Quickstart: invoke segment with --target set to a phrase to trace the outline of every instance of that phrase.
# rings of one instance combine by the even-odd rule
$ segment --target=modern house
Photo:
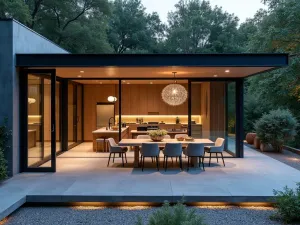
[[[7,117],[9,129],[13,132],[7,157],[9,164],[10,175],[26,171],[56,171],[56,158],[59,154],[72,153],[72,149],[84,146],[85,153],[101,154],[107,150],[106,145],[95,141],[99,138],[106,139],[112,137],[117,143],[123,139],[134,139],[137,135],[144,134],[153,129],[166,129],[172,138],[177,134],[186,134],[195,138],[206,138],[214,142],[218,137],[224,138],[226,157],[243,158],[243,106],[244,78],[262,73],[288,65],[288,54],[121,54],[71,54],[23,25],[13,20],[0,20],[0,27],[0,94],[1,98],[0,121]],[[175,83],[180,86],[175,100],[171,98],[166,87]],[[86,157],[83,153],[77,157]]]

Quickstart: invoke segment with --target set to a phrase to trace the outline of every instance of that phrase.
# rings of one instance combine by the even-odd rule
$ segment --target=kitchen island
[[[119,141],[119,130],[110,130],[112,129],[107,130],[106,127],[102,127],[102,128],[96,130],[92,132],[93,138],[93,151],[108,151],[108,149],[105,144],[100,144],[99,142],[97,147],[96,139],[99,138],[107,139],[109,138],[113,138],[116,142],[117,144]],[[129,136],[129,128],[128,126],[121,128],[121,139],[130,137]],[[97,148],[98,146],[98,150]]]
[[[130,131],[131,135],[131,138],[134,139],[139,135],[147,135],[149,131],[144,131],[132,130]],[[175,130],[169,131],[167,130],[168,133],[166,134],[170,135],[171,138],[174,138],[176,134],[187,134],[187,130]]]

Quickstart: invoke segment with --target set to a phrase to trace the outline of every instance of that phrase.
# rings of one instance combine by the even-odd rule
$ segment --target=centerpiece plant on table
[[[153,141],[159,141],[163,140],[164,136],[167,135],[168,132],[166,130],[162,129],[157,129],[159,130],[153,130],[148,132],[149,135]]]

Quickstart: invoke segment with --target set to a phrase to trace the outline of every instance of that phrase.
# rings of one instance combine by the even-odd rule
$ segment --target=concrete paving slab
[[[208,159],[205,159],[206,172],[199,168],[193,168],[188,171],[181,171],[175,163],[166,172],[161,168],[159,172],[149,161],[144,172],[137,168],[132,168],[133,158],[128,156],[129,163],[123,168],[119,160],[107,167],[107,157],[97,157],[79,158],[58,156],[57,161],[57,173],[22,173],[0,184],[0,219],[6,216],[25,202],[38,202],[43,203],[52,202],[56,203],[71,202],[162,202],[167,200],[175,202],[185,196],[185,200],[189,202],[220,202],[269,201],[273,195],[273,189],[281,189],[286,185],[292,188],[296,188],[296,182],[300,181],[300,171],[245,146],[245,158],[241,159],[231,158],[225,158],[226,168],[214,159],[212,165],[208,168]],[[80,144],[77,148],[77,154],[80,149]],[[185,167],[187,160],[183,158]]]

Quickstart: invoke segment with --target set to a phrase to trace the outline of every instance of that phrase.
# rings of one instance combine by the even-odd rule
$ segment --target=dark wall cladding
[[[6,157],[8,161],[8,167],[10,176],[19,172],[20,158],[19,154],[20,150],[19,137],[19,76],[17,72],[15,63],[16,61],[16,53],[43,53],[68,54],[68,52],[47,39],[14,20],[10,19],[5,20],[0,20],[0,28],[1,32],[0,37],[0,94],[1,98],[0,117],[0,123],[2,124],[4,118],[8,118],[8,129],[12,130],[13,134],[8,144],[10,147],[8,151],[6,151]]]
[[[51,66],[58,67],[62,66],[67,67],[67,66],[74,67],[111,66],[182,66],[217,67],[282,67],[288,65],[288,54],[65,54],[61,55],[49,54],[17,54],[17,66]]]

